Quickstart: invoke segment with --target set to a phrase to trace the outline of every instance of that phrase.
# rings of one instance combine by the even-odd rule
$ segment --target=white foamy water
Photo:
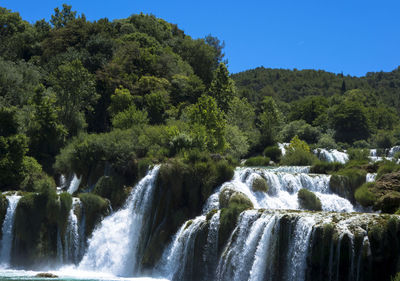
[[[317,155],[320,160],[330,162],[338,162],[343,164],[347,162],[349,159],[348,155],[346,152],[342,152],[335,149],[328,149],[318,148],[313,151],[313,152],[316,156]]]
[[[304,188],[315,193],[317,197],[321,200],[323,210],[327,211],[348,212],[353,212],[355,207],[346,199],[331,192],[329,187],[330,175],[310,174],[306,172],[295,173],[296,168],[283,167],[280,169],[256,168],[236,168],[233,180],[222,185],[208,200],[203,210],[203,215],[213,209],[219,209],[219,194],[225,190],[228,189],[243,193],[251,200],[255,208],[276,209],[300,209],[298,202],[297,194],[300,189]],[[267,193],[252,190],[252,185],[254,180],[261,177],[266,180],[269,188]],[[287,170],[291,172],[279,172]]]
[[[11,251],[13,236],[13,231],[14,219],[15,211],[21,196],[13,195],[9,195],[11,196],[7,196],[8,206],[5,218],[2,227],[2,239],[0,242],[1,249],[0,250],[0,261],[1,267],[5,268],[9,267],[11,255]]]
[[[94,231],[88,243],[88,248],[78,268],[82,270],[98,271],[120,276],[134,276],[137,272],[143,233],[148,217],[148,212],[152,203],[154,184],[160,166],[156,166],[134,187],[129,197],[125,206],[120,210],[105,218],[99,226]]]
[[[72,194],[78,190],[81,180],[81,178],[78,178],[75,173],[72,179],[67,191],[68,193]]]

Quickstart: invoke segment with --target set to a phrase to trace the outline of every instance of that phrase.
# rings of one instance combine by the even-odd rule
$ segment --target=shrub
[[[391,281],[400,281],[400,272],[398,273],[393,277],[392,276]]]
[[[376,199],[375,195],[367,188],[375,186],[374,185],[373,181],[369,183],[366,183],[359,187],[355,192],[355,197],[356,201],[360,203],[362,206],[367,207],[371,206],[375,203]]]
[[[369,161],[369,153],[370,153],[368,149],[348,149],[349,160],[365,161]]]
[[[331,134],[323,134],[318,141],[317,146],[317,147],[321,148],[330,149],[337,149],[338,147],[338,146],[335,141]]]
[[[296,165],[303,166],[312,165],[313,162],[317,161],[317,157],[310,152],[310,148],[307,144],[307,143],[301,140],[296,136],[291,140],[291,141],[289,146],[286,151],[285,155],[281,158],[281,163],[285,165]]]
[[[252,167],[257,166],[268,166],[270,161],[270,159],[269,157],[257,156],[256,157],[252,157],[246,160],[244,164],[246,166]]]
[[[395,163],[394,161],[389,161],[385,160],[379,167],[377,173],[377,179],[381,178],[384,174],[395,172],[399,170],[400,170],[400,165]]]
[[[318,160],[315,155],[314,155],[309,152],[302,150],[297,150],[293,151],[287,151],[287,153],[283,156],[281,160],[281,164],[285,165],[294,166],[306,166],[311,165],[316,161]]]
[[[281,150],[278,146],[268,146],[270,147],[266,147],[263,153],[264,156],[269,158],[273,161],[277,163],[280,161],[281,155],[282,155]]]
[[[322,205],[320,199],[312,192],[308,190],[303,188],[304,189],[300,189],[297,195],[298,195],[298,200],[300,207],[308,210],[315,211],[321,211],[322,209]]]
[[[345,177],[347,180],[347,184],[346,184],[351,190],[355,190],[364,183],[365,183],[366,177],[366,171],[364,170],[353,168],[346,168],[340,170],[333,175],[339,175]]]
[[[82,193],[78,195],[78,196],[82,202],[84,211],[86,227],[85,228],[86,236],[89,236],[92,232],[97,223],[99,223],[103,217],[109,213],[109,205],[108,201],[101,197],[95,194],[89,193]]]
[[[310,169],[310,171],[311,173],[326,174],[333,172],[335,172],[343,168],[344,166],[344,165],[338,162],[330,162],[320,161],[316,161],[312,166]]]
[[[252,189],[253,191],[268,192],[269,188],[267,181],[263,178],[262,177],[258,177],[254,179],[252,183]]]

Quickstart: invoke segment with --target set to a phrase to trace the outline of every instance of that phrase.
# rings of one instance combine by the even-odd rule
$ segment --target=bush
[[[258,177],[254,179],[252,183],[252,189],[253,191],[268,192],[269,188],[267,181],[263,178],[262,177]]]
[[[268,146],[270,147],[266,147],[263,153],[264,156],[269,158],[273,161],[277,163],[279,162],[282,154],[281,149],[277,146]]]
[[[349,158],[349,160],[364,161],[369,161],[369,157],[370,151],[367,149],[348,149],[347,154],[348,152]]]
[[[3,225],[4,220],[7,212],[8,205],[8,201],[5,195],[1,194],[0,197],[0,225]],[[0,230],[0,241],[2,238],[2,233]]]
[[[298,195],[298,200],[300,207],[308,210],[315,211],[321,211],[322,209],[322,205],[320,199],[312,192],[306,189],[302,188],[303,189],[300,189],[297,195]]]
[[[335,141],[331,134],[323,134],[318,141],[317,146],[318,148],[333,149],[337,149],[338,147],[338,146]]]
[[[78,195],[83,205],[84,213],[86,219],[85,221],[86,225],[85,230],[87,238],[92,232],[97,223],[99,223],[103,217],[109,213],[109,202],[103,198],[95,194],[89,193],[82,193]]]
[[[392,161],[390,161],[384,160],[380,165],[377,172],[377,179],[381,178],[384,174],[395,172],[400,170],[400,165]]]
[[[398,273],[393,277],[392,276],[391,281],[400,281],[400,273]]]
[[[256,157],[252,157],[246,160],[244,164],[244,166],[254,167],[255,166],[268,166],[270,161],[270,159],[269,157],[257,156]]]
[[[311,165],[318,160],[315,155],[311,154],[312,153],[302,150],[297,150],[293,151],[287,151],[287,153],[283,156],[281,160],[281,164],[291,166],[307,166]]]
[[[310,169],[310,172],[313,173],[323,174],[327,174],[338,171],[344,167],[344,165],[338,162],[332,162],[318,161],[314,163]]]
[[[317,157],[310,152],[310,148],[306,142],[299,139],[297,135],[291,140],[290,144],[287,149],[285,155],[281,158],[281,163],[285,165],[292,165],[305,166],[312,165],[316,160],[317,162]]]
[[[364,184],[355,191],[355,198],[358,203],[365,207],[373,206],[376,200],[376,199],[375,195],[367,188],[375,186],[373,182],[369,182],[371,183],[366,183]]]

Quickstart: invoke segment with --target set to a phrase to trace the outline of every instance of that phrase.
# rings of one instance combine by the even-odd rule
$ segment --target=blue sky
[[[80,13],[84,13],[90,21],[106,17],[110,19],[124,18],[139,12],[150,13],[176,24],[188,34],[195,38],[203,37],[210,34],[226,42],[225,52],[229,62],[229,70],[234,73],[259,66],[275,68],[320,69],[333,72],[361,76],[370,71],[390,71],[400,66],[400,1],[396,0],[363,0],[311,0],[217,1],[172,1],[127,0],[99,1],[85,0],[43,1],[1,0],[0,6],[19,12],[24,19],[32,22],[44,18],[48,20],[55,7],[67,3]]]

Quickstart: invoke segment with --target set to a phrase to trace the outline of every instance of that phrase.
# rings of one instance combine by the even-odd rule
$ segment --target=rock
[[[39,274],[35,275],[35,277],[42,278],[58,278],[58,276],[54,274],[50,273],[37,273]]]
[[[256,176],[253,180],[252,185],[251,187],[253,191],[266,192],[268,192],[269,188],[268,184],[266,180],[260,176]]]
[[[375,195],[377,199],[373,209],[378,210],[387,213],[394,213],[400,206],[400,172],[395,172],[393,173],[389,173],[384,175],[379,179],[375,183],[375,184],[368,187],[369,191],[370,191]]]
[[[321,211],[322,209],[322,205],[320,199],[312,192],[308,190],[303,188],[298,193],[298,201],[301,208],[313,211]]]

